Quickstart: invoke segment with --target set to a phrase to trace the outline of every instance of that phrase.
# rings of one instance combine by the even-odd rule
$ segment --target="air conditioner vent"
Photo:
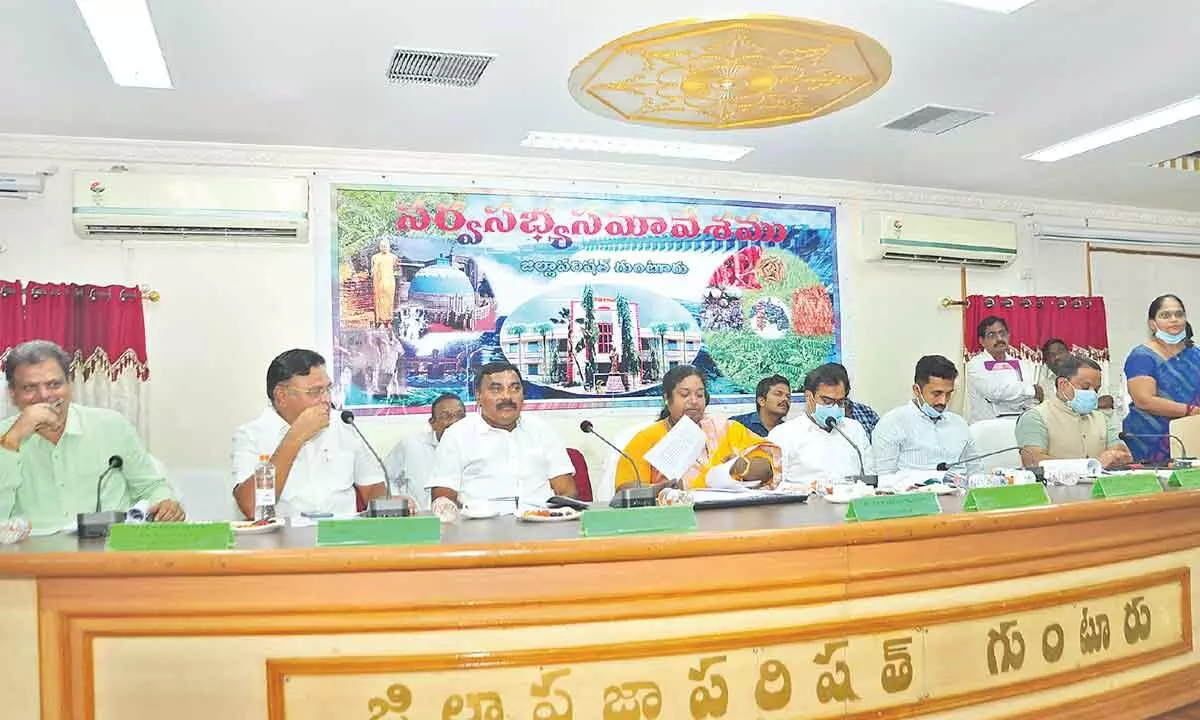
[[[387,71],[388,81],[393,84],[417,84],[459,87],[474,87],[495,56],[489,55],[396,48]]]
[[[939,135],[990,115],[989,113],[965,109],[934,105],[927,105],[882,126],[886,129]]]
[[[966,258],[958,256],[926,254],[922,253],[900,252],[894,251],[885,251],[880,257],[881,260],[943,265],[995,268],[1002,268],[1010,264],[1012,260],[993,258]]]
[[[169,239],[178,238],[235,239],[243,238],[269,241],[274,240],[303,241],[297,235],[296,230],[287,228],[246,226],[238,227],[162,226],[90,224],[84,224],[86,235],[95,238],[107,237],[112,238],[128,237]]]

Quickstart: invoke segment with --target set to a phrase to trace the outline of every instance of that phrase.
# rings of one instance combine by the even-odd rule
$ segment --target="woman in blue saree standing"
[[[1200,413],[1200,350],[1193,345],[1191,329],[1183,303],[1177,296],[1168,294],[1156,298],[1149,307],[1148,323],[1152,336],[1146,343],[1133,348],[1125,362],[1124,369],[1132,402],[1122,427],[1128,435],[1127,443],[1135,460],[1152,464],[1165,463],[1171,456],[1168,434],[1170,420]]]

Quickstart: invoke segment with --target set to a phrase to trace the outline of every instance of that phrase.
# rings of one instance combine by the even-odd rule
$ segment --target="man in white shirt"
[[[520,505],[540,505],[553,495],[576,497],[573,466],[562,442],[545,422],[529,414],[522,415],[524,391],[519,369],[507,362],[492,362],[484,365],[476,377],[475,390],[479,413],[468,416],[445,431],[437,447],[434,474],[428,485],[433,503],[444,497],[461,505],[477,502],[486,505],[491,501],[517,498]]]
[[[445,430],[465,417],[465,407],[459,396],[453,393],[445,393],[433,400],[428,426],[416,434],[403,438],[384,460],[394,492],[415,497],[422,509],[429,509],[428,493],[425,488],[433,473],[435,464],[435,452]]]
[[[971,460],[976,454],[969,427],[963,418],[948,410],[958,372],[953,363],[942,355],[923,356],[916,365],[912,400],[888,412],[882,417],[873,434],[873,452],[880,479],[880,487],[896,487],[904,481],[884,476],[911,471],[935,471],[940,462],[955,466],[951,470],[962,475],[983,471],[979,460]]]
[[[846,369],[841,364],[831,363],[812,369],[804,378],[805,398],[805,417],[791,422],[778,424],[770,432],[767,439],[782,450],[783,483],[817,487],[858,475],[862,469],[868,475],[874,474],[874,463],[869,439],[865,430],[858,422],[844,416],[850,384]],[[861,469],[859,457],[861,451]]]
[[[371,452],[353,430],[338,419],[331,423],[330,395],[332,387],[322,356],[310,350],[293,349],[280,354],[269,365],[266,376],[266,391],[271,404],[258,418],[239,427],[232,437],[232,470],[233,494],[242,513],[248,518],[253,518],[255,506],[254,470],[261,455],[267,455],[275,468],[276,515],[280,517],[294,517],[304,513],[328,513],[337,516],[351,516],[356,510],[355,484],[360,487],[366,501],[386,494],[384,474]]]
[[[966,366],[971,422],[998,417],[1002,415],[1017,415],[1039,403],[1043,397],[1043,391],[1029,363],[1025,363],[1009,353],[1009,331],[1006,321],[996,316],[988,316],[981,321],[978,327],[978,335],[983,351],[971,359]]]

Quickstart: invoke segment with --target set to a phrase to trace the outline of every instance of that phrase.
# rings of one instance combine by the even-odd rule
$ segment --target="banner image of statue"
[[[527,381],[527,400],[553,407],[557,401],[636,405],[656,402],[663,373],[678,364],[693,364],[705,371],[715,400],[745,397],[762,377],[779,371],[797,385],[809,368],[839,359],[839,301],[834,210],[830,207],[670,198],[609,196],[539,196],[402,187],[335,187],[333,352],[336,403],[379,412],[419,412],[445,391],[471,402],[471,373],[484,363],[502,358],[520,367]]]

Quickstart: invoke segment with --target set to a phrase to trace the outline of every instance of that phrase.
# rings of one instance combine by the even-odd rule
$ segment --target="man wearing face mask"
[[[871,445],[865,430],[858,422],[844,416],[850,384],[846,369],[841,364],[831,363],[812,369],[804,378],[806,417],[777,426],[768,434],[768,439],[782,450],[783,483],[816,486],[857,475],[860,471],[857,448],[862,454],[862,461],[865,474],[875,474]],[[830,423],[842,432],[837,433]]]
[[[915,368],[912,400],[884,414],[873,435],[873,451],[881,487],[888,485],[882,476],[910,470],[934,470],[939,463],[955,464],[954,471],[965,475],[982,471],[982,464],[977,460],[960,462],[977,455],[967,423],[963,418],[947,409],[953,396],[958,370],[950,360],[938,354],[921,357]]]
[[[1016,444],[1020,446],[1023,466],[1035,466],[1048,459],[1095,458],[1106,468],[1130,463],[1133,459],[1127,446],[1118,439],[1119,428],[1098,410],[1102,368],[1092,360],[1072,354],[1058,359],[1054,366],[1057,379],[1054,394],[1021,416],[1015,427]]]

